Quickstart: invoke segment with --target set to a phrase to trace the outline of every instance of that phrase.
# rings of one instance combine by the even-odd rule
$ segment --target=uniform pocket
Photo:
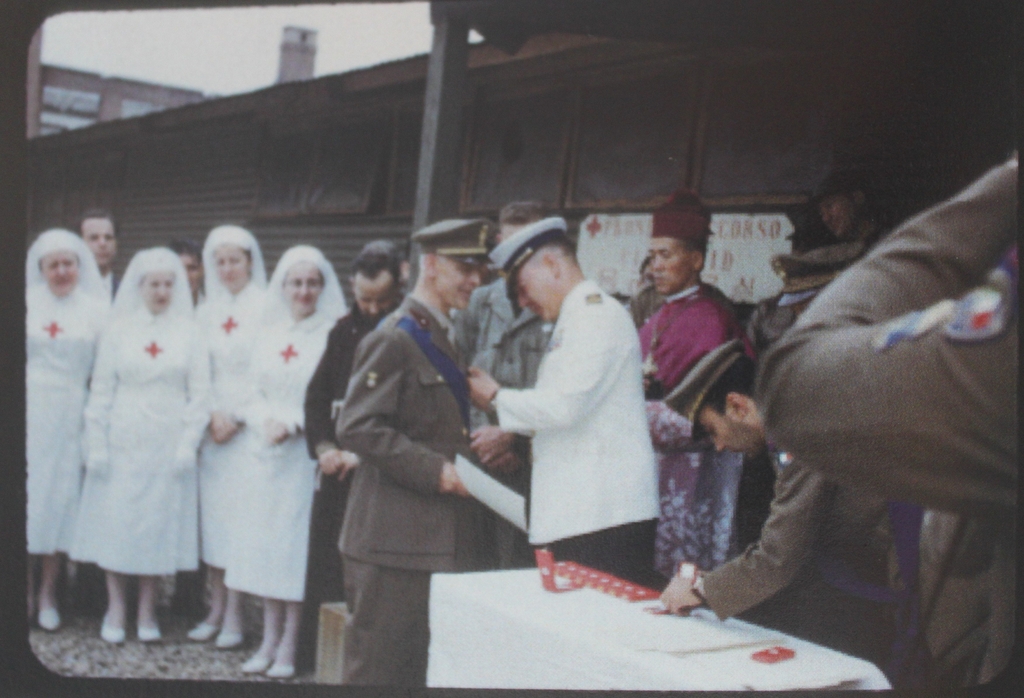
[[[415,392],[408,396],[408,401],[402,408],[407,419],[409,435],[422,440],[429,440],[435,433],[443,415],[449,410],[458,410],[454,396],[444,377],[433,367],[417,369]]]

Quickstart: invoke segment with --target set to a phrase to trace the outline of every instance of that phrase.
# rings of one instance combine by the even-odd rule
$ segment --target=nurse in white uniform
[[[289,248],[278,264],[268,287],[264,323],[259,333],[250,366],[256,393],[243,410],[251,457],[245,486],[239,493],[239,529],[245,534],[231,549],[225,582],[229,588],[257,595],[264,598],[264,631],[259,651],[243,666],[243,671],[282,678],[294,676],[294,660],[306,572],[310,515],[318,464],[309,457],[303,434],[305,390],[325,348],[328,332],[347,309],[335,271],[319,250],[305,245]]]
[[[178,256],[167,248],[154,248],[137,253],[130,263],[115,298],[111,323],[101,336],[86,411],[86,475],[71,555],[74,560],[93,562],[106,571],[108,605],[100,636],[110,643],[124,642],[126,612],[125,575],[139,576],[137,632],[140,641],[160,640],[156,611],[158,577],[198,568],[198,510],[196,476],[196,451],[209,418],[209,363],[205,345],[196,328],[185,270]]]
[[[56,600],[56,584],[60,568],[61,554],[70,550],[81,487],[84,462],[82,456],[83,415],[98,337],[110,308],[93,254],[78,235],[58,228],[42,233],[29,249],[26,266],[26,382],[27,538],[29,555],[41,557],[41,583],[36,596],[34,570],[37,557],[32,558],[28,567],[28,606],[30,619],[38,608],[38,624],[46,630],[55,630],[61,625]]]
[[[247,465],[242,434],[244,427],[242,412],[252,388],[249,361],[261,322],[266,284],[266,272],[260,248],[251,232],[237,226],[223,224],[210,231],[203,248],[203,266],[206,271],[204,304],[197,310],[197,319],[210,353],[212,397],[209,431],[201,446],[199,466],[200,535],[201,559],[207,566],[211,593],[209,613],[205,619],[188,633],[190,640],[205,641],[215,637],[218,648],[236,648],[243,641],[241,595],[224,587],[224,575],[236,523],[235,508]]]

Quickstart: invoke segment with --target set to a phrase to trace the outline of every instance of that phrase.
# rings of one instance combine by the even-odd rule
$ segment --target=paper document
[[[741,647],[777,644],[783,639],[776,635],[749,631],[725,625],[722,621],[682,617],[674,615],[655,616],[643,614],[628,623],[621,622],[614,624],[611,637],[615,637],[619,643],[635,650],[663,652],[676,655],[683,655]]]
[[[463,484],[472,496],[499,515],[510,522],[521,530],[527,532],[525,509],[525,498],[501,483],[486,473],[463,456],[457,455],[455,461],[455,469]]]

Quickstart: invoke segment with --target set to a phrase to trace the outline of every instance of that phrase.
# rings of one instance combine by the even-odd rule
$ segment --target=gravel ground
[[[100,618],[64,617],[62,628],[52,633],[34,627],[30,632],[30,645],[34,653],[47,668],[61,675],[111,678],[152,678],[281,682],[261,675],[246,675],[241,672],[241,666],[257,649],[261,630],[257,626],[261,611],[256,602],[251,602],[246,609],[247,633],[245,646],[236,650],[217,650],[212,643],[199,643],[188,641],[186,634],[196,621],[168,613],[166,608],[160,609],[159,618],[163,639],[160,643],[144,644],[136,639],[133,625],[129,624],[126,642],[121,645],[110,645],[99,638]],[[316,681],[312,673],[287,680],[292,683],[311,683]]]

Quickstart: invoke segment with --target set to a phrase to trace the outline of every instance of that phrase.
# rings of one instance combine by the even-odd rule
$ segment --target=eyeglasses
[[[323,282],[319,279],[314,278],[312,279],[291,279],[285,282],[285,288],[294,289],[294,290],[315,289],[321,289],[323,286]]]

